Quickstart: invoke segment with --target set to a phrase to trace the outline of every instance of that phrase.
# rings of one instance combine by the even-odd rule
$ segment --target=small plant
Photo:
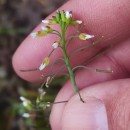
[[[60,60],[64,62],[64,64],[59,70],[59,71],[54,74],[44,76],[43,74],[41,77],[43,79],[45,78],[46,80],[41,86],[38,91],[39,91],[39,95],[36,101],[35,107],[36,105],[37,107],[38,108],[45,109],[50,106],[51,103],[49,102],[45,102],[44,100],[44,96],[46,93],[44,89],[43,88],[44,84],[47,87],[49,87],[49,85],[54,78],[66,67],[68,71],[69,76],[72,83],[73,88],[75,93],[78,93],[80,101],[84,103],[86,103],[85,102],[82,96],[79,91],[78,87],[75,80],[75,76],[74,72],[75,70],[80,68],[87,69],[97,72],[113,73],[112,72],[112,70],[104,70],[93,68],[92,68],[85,66],[82,65],[73,67],[71,66],[70,59],[71,55],[72,55],[77,52],[87,48],[91,46],[93,46],[97,44],[101,41],[103,37],[101,37],[97,40],[91,43],[87,43],[84,47],[76,49],[75,51],[70,54],[67,53],[67,47],[71,40],[77,38],[84,41],[95,37],[92,35],[82,32],[82,28],[84,27],[83,22],[79,20],[74,20],[72,16],[72,12],[70,11],[57,11],[55,16],[52,17],[52,19],[44,20],[41,21],[45,24],[47,24],[47,26],[42,26],[40,31],[35,32],[31,33],[32,38],[43,37],[49,34],[54,34],[59,37],[58,38],[53,44],[52,42],[52,49],[49,54],[45,57],[43,58],[43,62],[37,67],[32,69],[26,70],[21,70],[22,72],[33,71],[41,71],[51,65],[53,65],[58,61]],[[50,63],[50,58],[54,51],[56,51],[57,47],[61,49],[63,54],[63,58],[60,58],[55,61],[55,63],[51,64]],[[23,101],[23,105],[29,110],[31,110],[33,105],[32,105],[31,101],[23,97],[21,97],[19,98]],[[79,26],[79,27],[74,34],[70,36],[66,36],[66,32],[67,32],[69,26]],[[59,25],[60,29],[60,31],[54,29],[49,26],[51,25]],[[62,101],[60,102],[56,102],[52,104],[58,103],[68,102],[66,101]],[[28,114],[24,114],[24,116],[29,116]]]

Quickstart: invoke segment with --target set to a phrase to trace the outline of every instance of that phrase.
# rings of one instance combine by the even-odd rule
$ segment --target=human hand
[[[79,99],[78,95],[73,95],[73,91],[70,80],[67,82],[57,96],[56,101],[70,100],[65,104],[60,104],[54,105],[51,114],[50,119],[51,125],[53,130],[108,130],[108,126],[110,130],[129,130],[130,128],[129,122],[130,114],[130,102],[129,104],[130,96],[130,86],[129,88],[130,81],[129,77],[130,71],[129,61],[130,47],[130,13],[130,0],[108,0],[93,0],[95,1],[87,0],[81,0],[83,1],[75,0],[71,0],[59,9],[62,10],[72,10],[76,18],[82,20],[86,25],[86,29],[92,34],[100,36],[102,35],[106,38],[111,38],[103,42],[99,45],[92,48],[84,52],[78,53],[72,57],[73,64],[84,63],[90,58],[95,55],[98,51],[106,46],[115,45],[109,52],[98,58],[88,65],[94,67],[103,69],[110,68],[113,70],[113,74],[99,73],[92,72],[85,70],[80,70],[76,75],[76,81],[80,89],[82,89],[81,94],[86,103],[82,103]],[[33,72],[21,73],[19,70],[23,68],[26,69],[33,68],[40,65],[41,61],[48,53],[51,49],[51,43],[55,42],[55,37],[51,36],[46,36],[48,37],[32,39],[31,37],[27,37],[21,45],[16,52],[13,57],[13,65],[15,70],[19,76],[26,80],[34,82],[39,80],[40,75],[41,77],[41,72]],[[77,41],[73,41],[69,47],[70,52],[79,45]],[[56,57],[61,57],[61,52],[57,50],[52,57],[51,61],[54,61]],[[50,72],[47,68],[44,72],[46,74]],[[56,72],[60,66],[55,66],[55,70]],[[42,26],[40,25],[34,30],[37,30]]]

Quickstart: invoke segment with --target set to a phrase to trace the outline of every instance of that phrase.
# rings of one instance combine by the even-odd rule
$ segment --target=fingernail
[[[62,123],[62,130],[108,130],[108,124],[106,110],[105,106],[102,101],[95,98],[87,98],[85,101],[85,103],[83,103],[79,100],[72,101],[67,105],[63,114]]]

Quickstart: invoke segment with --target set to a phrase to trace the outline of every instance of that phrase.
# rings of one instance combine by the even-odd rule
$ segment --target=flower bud
[[[44,31],[37,31],[39,32],[35,32],[31,33],[32,38],[39,37],[46,36],[48,33]]]
[[[41,29],[46,32],[49,33],[53,31],[51,27],[47,26],[42,26]]]
[[[63,11],[60,12],[62,22],[66,22],[65,12]]]
[[[81,20],[77,20],[75,21],[71,21],[72,26],[73,25],[77,25],[82,24],[82,21]]]
[[[21,100],[24,107],[29,110],[32,110],[32,104],[30,100],[26,99],[26,98],[21,96],[20,99]]]
[[[54,42],[52,46],[56,49],[59,45],[60,43],[60,41],[55,41],[57,42]]]
[[[57,24],[57,21],[54,19],[50,19],[48,20],[42,20],[42,23],[47,24]]]
[[[48,77],[47,78],[45,86],[46,86],[48,89],[49,85],[53,79],[54,78],[50,76]]]
[[[49,63],[50,61],[49,57],[45,57],[42,64],[40,65],[39,69],[40,71],[44,69]]]
[[[76,20],[77,24],[82,24],[82,21],[80,20]]]
[[[60,11],[59,10],[55,11],[57,12],[56,16],[52,19],[54,19],[59,23],[61,18]]]
[[[68,11],[65,11],[65,17],[68,19],[72,18],[72,12]]]
[[[94,35],[90,35],[85,33],[81,33],[79,36],[79,39],[84,40],[86,40],[94,37]]]

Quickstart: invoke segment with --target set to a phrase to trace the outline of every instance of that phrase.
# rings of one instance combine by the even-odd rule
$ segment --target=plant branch
[[[101,41],[103,37],[100,37],[99,39],[91,43],[90,43],[83,47],[77,49],[73,51],[73,52],[69,54],[69,58],[74,54],[80,51],[88,48],[97,44]]]
[[[105,70],[93,68],[85,66],[77,66],[72,69],[74,71],[79,68],[83,68],[86,69],[97,72],[110,73],[114,72],[111,70]]]

